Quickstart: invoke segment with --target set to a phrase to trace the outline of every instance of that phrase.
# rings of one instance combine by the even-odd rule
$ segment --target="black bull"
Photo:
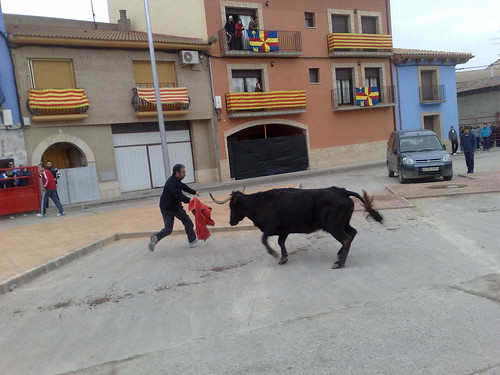
[[[222,204],[230,200],[230,225],[235,226],[247,216],[263,233],[262,242],[270,255],[277,257],[277,252],[268,245],[268,237],[277,235],[282,254],[279,264],[287,263],[288,257],[285,242],[290,233],[310,233],[321,229],[329,233],[343,245],[337,255],[337,261],[333,264],[332,269],[344,267],[352,241],[358,232],[349,223],[354,210],[354,201],[349,197],[354,196],[361,201],[366,215],[381,223],[383,219],[382,215],[374,208],[372,203],[373,199],[363,189],[363,197],[356,193],[345,189],[332,186],[328,188],[316,189],[305,189],[281,188],[253,194],[247,194],[237,191],[232,192],[229,198],[223,201],[218,201],[210,194],[215,203]]]

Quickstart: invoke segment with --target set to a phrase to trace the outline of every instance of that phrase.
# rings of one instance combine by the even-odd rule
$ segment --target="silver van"
[[[405,183],[411,180],[422,178],[435,177],[442,177],[446,181],[452,180],[453,174],[453,170],[451,157],[437,135],[431,130],[421,129],[413,131],[395,131],[390,134],[387,144],[387,158],[386,163],[389,177],[394,177],[395,173],[398,175],[400,183]]]

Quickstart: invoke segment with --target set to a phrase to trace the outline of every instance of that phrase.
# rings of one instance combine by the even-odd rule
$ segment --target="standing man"
[[[490,145],[490,137],[492,132],[490,127],[486,123],[483,126],[482,130],[481,128],[481,136],[483,144],[483,151],[489,151]]]
[[[151,236],[148,247],[150,251],[154,251],[156,244],[163,238],[172,233],[175,217],[183,223],[188,239],[189,246],[192,247],[198,242],[194,230],[194,226],[192,221],[182,206],[182,202],[188,204],[191,200],[181,192],[184,191],[190,194],[198,196],[198,193],[182,182],[186,175],[185,166],[181,164],[176,164],[173,168],[172,174],[165,183],[159,204],[164,223],[164,228],[159,232]]]
[[[476,150],[477,145],[476,144],[476,139],[475,135],[471,133],[471,127],[467,125],[464,129],[464,133],[460,135],[460,146],[462,151],[463,151],[467,167],[467,173],[474,173],[474,153]]]
[[[229,15],[228,20],[225,25],[226,36],[228,42],[228,46],[230,50],[234,50],[235,48],[235,41],[234,37],[235,33],[235,24],[232,15]]]
[[[57,189],[55,180],[53,175],[48,169],[44,167],[43,163],[39,163],[38,168],[39,172],[42,179],[43,190],[42,197],[40,207],[40,213],[36,216],[42,217],[46,217],[46,206],[50,197],[60,212],[55,216],[61,216],[65,215],[64,210],[59,200],[57,193]]]
[[[450,140],[452,147],[452,155],[455,155],[458,149],[458,135],[454,128],[454,126],[451,126],[448,135],[448,139]]]

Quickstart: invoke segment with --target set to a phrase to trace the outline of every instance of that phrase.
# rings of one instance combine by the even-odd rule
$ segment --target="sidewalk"
[[[163,189],[150,189],[152,190],[123,194],[117,198],[90,202],[80,205],[68,206],[68,215],[60,218],[33,218],[33,213],[26,217],[19,217],[9,228],[0,230],[0,241],[2,248],[0,255],[0,294],[6,293],[31,280],[55,269],[92,251],[102,249],[111,242],[125,238],[144,237],[144,248],[139,251],[147,251],[147,244],[150,235],[161,229],[162,220],[157,204],[157,198]],[[459,175],[449,182],[439,181],[398,185],[396,180],[384,189],[371,193],[375,195],[375,206],[379,209],[403,208],[413,206],[407,199],[460,194],[482,193],[500,191],[500,170],[489,172],[482,172],[472,175]],[[222,199],[233,190],[240,190],[247,185],[247,193],[279,187],[296,187],[300,179],[329,173],[381,165],[381,162],[362,165],[316,171],[307,171],[275,176],[221,183],[189,184],[201,194],[201,201],[212,207],[212,217],[216,223],[215,227],[209,228],[212,233],[229,230],[243,230],[254,229],[253,225],[247,218],[236,227],[229,227],[229,209],[227,204],[221,205],[214,204],[208,196],[208,192],[214,192],[215,198]],[[139,200],[149,199],[150,204],[139,207],[116,209],[113,204]],[[182,224],[176,220],[173,234],[184,234]],[[108,212],[97,212],[87,208],[110,205]],[[55,211],[49,209],[48,215],[55,215]],[[500,157],[500,152],[495,152],[496,157]],[[356,209],[361,209],[357,202]],[[297,183],[289,183],[295,179]]]

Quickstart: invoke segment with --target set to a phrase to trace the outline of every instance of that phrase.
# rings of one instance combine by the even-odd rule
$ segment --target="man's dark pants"
[[[452,150],[452,154],[455,154],[457,152],[458,148],[458,140],[451,140]]]
[[[467,172],[469,173],[473,173],[474,169],[474,152],[472,151],[467,151],[469,152],[464,152],[464,155],[467,167]]]
[[[174,222],[174,217],[178,219],[183,223],[188,239],[189,243],[193,242],[196,238],[196,235],[194,231],[194,226],[192,221],[184,209],[180,208],[179,210],[175,211],[169,211],[160,209],[163,219],[164,223],[164,228],[160,232],[156,233],[159,242],[163,238],[171,234],[173,230]]]

